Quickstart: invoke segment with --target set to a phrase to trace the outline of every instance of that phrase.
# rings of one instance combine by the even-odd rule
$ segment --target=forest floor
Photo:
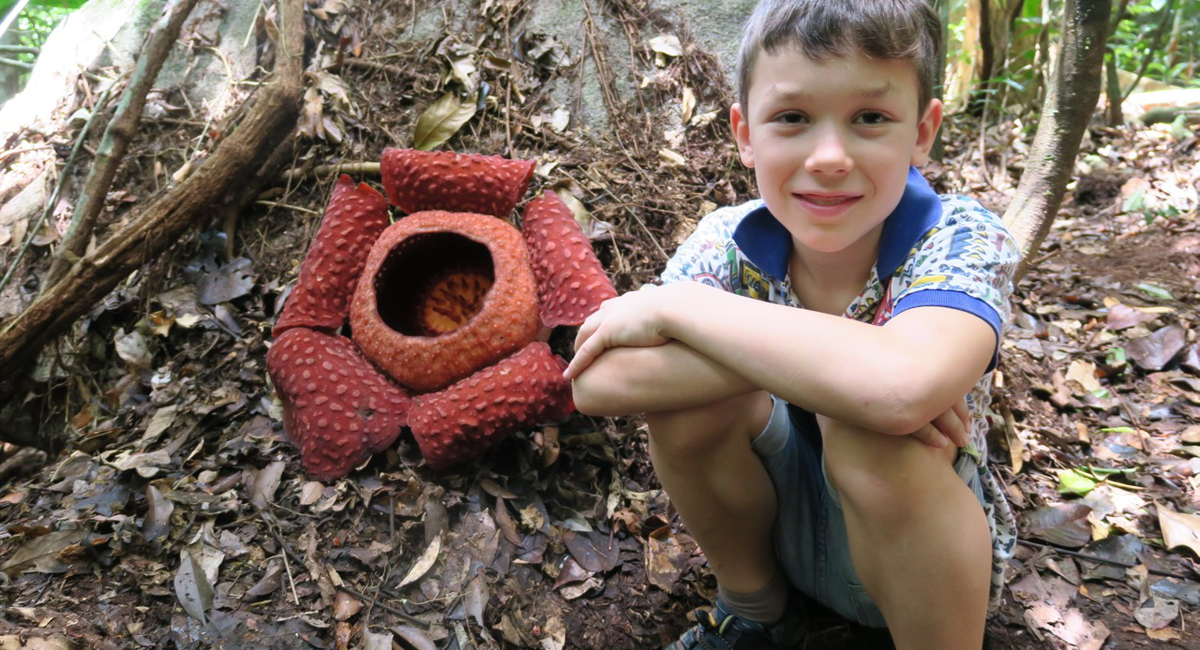
[[[617,650],[660,647],[689,625],[689,612],[710,602],[716,585],[653,475],[641,420],[582,417],[517,434],[473,464],[442,474],[427,470],[410,435],[343,480],[308,481],[285,434],[264,367],[271,323],[315,231],[333,180],[311,172],[319,164],[375,161],[384,146],[408,143],[420,108],[434,98],[445,42],[433,38],[376,64],[325,69],[313,76],[322,93],[310,97],[293,177],[225,230],[217,223],[133,276],[95,308],[43,364],[28,396],[46,432],[64,441],[54,453],[4,446],[0,465],[0,647],[353,648],[573,648]],[[1198,137],[1162,126],[1090,129],[1067,200],[1036,262],[1017,289],[996,380],[991,459],[1017,514],[1023,541],[1010,565],[1004,606],[988,625],[987,648],[1200,648],[1200,514],[1200,476],[1200,250]],[[753,196],[749,174],[738,165],[720,112],[727,108],[711,59],[685,57],[661,69],[628,112],[606,136],[563,123],[540,89],[553,70],[519,75],[512,94],[490,105],[454,137],[451,149],[538,159],[535,187],[574,196],[598,254],[621,292],[651,280],[703,212]],[[937,190],[964,193],[1002,213],[1015,187],[1033,130],[1008,119],[980,134],[977,117],[954,115],[945,127],[946,156],[925,170]],[[204,126],[181,121],[140,134],[111,196],[110,228],[132,204],[154,194],[186,160]],[[811,626],[804,648],[891,647],[885,633],[856,627],[808,603]],[[405,24],[360,31],[365,58],[392,48]],[[21,307],[22,294],[5,294],[0,319]],[[571,332],[563,330],[550,343],[567,355]]]

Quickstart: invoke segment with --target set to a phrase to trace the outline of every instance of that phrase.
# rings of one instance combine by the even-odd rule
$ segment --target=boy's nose
[[[806,169],[809,173],[835,175],[848,173],[853,168],[853,162],[842,136],[836,129],[828,128],[817,134],[813,149],[805,163]]]

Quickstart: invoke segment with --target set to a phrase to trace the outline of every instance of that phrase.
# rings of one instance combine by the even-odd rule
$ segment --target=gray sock
[[[727,606],[732,613],[751,621],[766,624],[775,623],[782,618],[787,604],[789,584],[780,571],[776,572],[765,587],[750,593],[733,593],[718,585],[718,596]]]

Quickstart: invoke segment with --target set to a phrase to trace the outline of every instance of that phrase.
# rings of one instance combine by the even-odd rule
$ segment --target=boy
[[[600,415],[646,414],[653,467],[688,529],[704,551],[719,585],[717,606],[670,648],[778,648],[798,640],[795,618],[785,615],[789,584],[851,619],[874,627],[886,625],[899,649],[980,648],[990,602],[994,607],[1014,541],[1012,516],[985,462],[985,408],[1018,254],[999,219],[969,198],[936,196],[914,167],[926,163],[943,109],[931,92],[940,42],[940,22],[923,0],[762,0],[746,25],[740,57],[738,100],[730,114],[741,161],[754,169],[762,200],[708,214],[667,265],[662,284],[610,300],[581,326],[568,375],[579,411]]]

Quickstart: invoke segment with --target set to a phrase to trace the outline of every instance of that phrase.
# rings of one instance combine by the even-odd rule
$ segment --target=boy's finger
[[[953,407],[954,412],[958,415],[963,425],[964,430],[969,431],[970,429],[970,413],[965,398],[958,401]]]
[[[581,344],[577,350],[575,355],[562,374],[566,379],[571,380],[577,377],[590,364],[604,347],[595,345],[596,339],[590,338]]]
[[[956,444],[956,446],[965,446],[966,432],[962,422],[957,413],[952,408],[938,416],[931,424],[935,428],[948,439]]]
[[[948,444],[950,441],[931,424],[927,424],[911,435],[925,445],[935,448],[942,448]]]

